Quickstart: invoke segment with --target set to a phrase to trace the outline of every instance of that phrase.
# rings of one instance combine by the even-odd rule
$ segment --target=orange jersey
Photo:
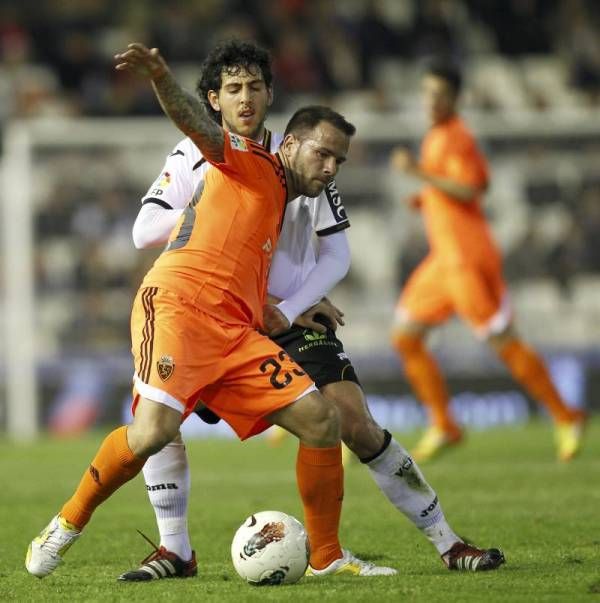
[[[171,235],[168,245],[145,277],[142,287],[159,287],[177,294],[207,314],[225,323],[261,326],[263,305],[266,297],[268,272],[278,237],[287,197],[285,171],[278,156],[269,153],[259,144],[231,133],[225,133],[224,162],[207,171],[204,187],[198,199],[186,208]]]
[[[470,202],[457,201],[433,186],[426,186],[421,192],[421,205],[431,251],[448,265],[478,264],[481,258],[499,255],[481,207],[481,199],[477,198]],[[422,144],[420,166],[428,174],[451,179],[459,183],[476,187],[485,187],[488,182],[488,170],[486,161],[470,131],[459,117],[455,116],[447,121],[431,128]]]

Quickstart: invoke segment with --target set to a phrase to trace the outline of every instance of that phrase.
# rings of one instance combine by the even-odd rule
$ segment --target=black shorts
[[[342,342],[337,338],[335,332],[329,327],[324,335],[310,329],[294,326],[290,330],[271,339],[283,348],[292,359],[296,361],[313,380],[318,388],[341,381],[351,381],[361,386],[350,360],[344,350]]]

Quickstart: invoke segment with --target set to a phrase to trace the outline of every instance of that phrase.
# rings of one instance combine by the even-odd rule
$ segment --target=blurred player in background
[[[326,300],[320,301],[346,273],[349,267],[350,255],[345,229],[350,225],[335,185],[332,181],[317,198],[299,197],[288,203],[278,244],[275,250],[268,281],[269,301],[276,304],[292,326],[273,338],[313,379],[325,397],[336,405],[340,413],[343,440],[365,465],[388,499],[425,534],[452,568],[471,569],[488,567],[487,555],[495,562],[493,554],[461,544],[448,554],[459,539],[447,525],[435,494],[403,448],[373,420],[354,369],[334,329],[341,316]],[[272,79],[270,58],[267,52],[251,43],[232,40],[219,45],[211,51],[202,66],[197,91],[200,98],[226,130],[251,138],[274,153],[283,137],[266,129],[264,123],[272,97]],[[190,489],[189,464],[184,444],[179,436],[158,453],[149,458],[143,470],[149,497],[155,511],[160,535],[160,548],[142,563],[141,568],[122,574],[122,580],[146,580],[194,575],[196,568],[187,526],[187,513]],[[133,230],[136,247],[163,245],[190,200],[197,201],[211,166],[191,140],[187,138],[178,143],[167,159],[162,172],[145,196]],[[384,570],[355,558],[345,552],[343,557],[322,573],[310,568],[315,575],[331,573],[352,573],[356,575],[375,575]],[[198,413],[207,422],[219,420],[203,407]],[[471,567],[461,565],[466,554],[476,560]],[[165,571],[158,562],[166,559],[172,562]],[[417,476],[421,489],[413,488],[412,476]],[[313,233],[318,237],[318,252],[313,245]],[[423,514],[432,503],[435,510]],[[249,71],[251,78],[240,77]]]
[[[27,571],[40,578],[53,572],[100,504],[140,471],[149,456],[158,452],[179,434],[180,423],[194,410],[198,399],[228,422],[242,440],[252,436],[277,423],[299,438],[296,474],[311,546],[310,564],[319,572],[345,557],[337,539],[343,492],[339,415],[334,405],[322,397],[312,381],[282,349],[256,329],[274,330],[291,326],[278,308],[266,305],[267,276],[287,202],[300,195],[318,196],[333,178],[346,157],[354,127],[327,107],[309,107],[299,110],[291,119],[277,154],[271,154],[254,141],[225,131],[196,99],[185,93],[178,85],[157,49],[150,50],[141,44],[130,44],[126,52],[115,56],[118,70],[129,70],[150,80],[164,110],[180,129],[192,139],[215,169],[208,171],[199,203],[186,207],[170,237],[169,244],[146,275],[136,297],[132,312],[132,350],[135,362],[133,423],[116,429],[106,437],[75,492],[39,536],[30,543],[26,559]],[[239,81],[245,83],[255,78],[251,71],[238,72]],[[157,562],[160,569],[172,565],[168,559]]]
[[[398,302],[392,338],[394,346],[403,361],[407,378],[418,398],[426,405],[430,415],[431,426],[413,451],[416,459],[427,460],[445,448],[461,441],[463,433],[450,413],[448,392],[438,365],[424,343],[428,331],[456,314],[466,321],[480,338],[487,341],[518,383],[550,413],[555,425],[558,459],[565,461],[572,459],[579,451],[585,413],[568,407],[561,398],[540,355],[522,341],[515,329],[506,286],[502,274],[501,256],[493,239],[481,206],[481,200],[489,184],[487,164],[472,135],[457,113],[457,104],[462,82],[460,73],[451,65],[440,61],[431,63],[423,78],[424,103],[432,126],[422,144],[420,161],[416,161],[407,149],[397,148],[391,156],[392,167],[423,182],[422,191],[408,200],[411,206],[422,211],[430,249],[428,254],[409,279]]]

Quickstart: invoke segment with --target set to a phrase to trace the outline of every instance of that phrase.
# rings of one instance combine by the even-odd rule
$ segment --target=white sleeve
[[[142,199],[142,205],[134,223],[132,231],[133,242],[136,248],[140,249],[162,245],[166,243],[171,232],[183,210],[196,195],[203,180],[208,165],[197,148],[187,137],[179,142],[167,158],[161,172]]]
[[[347,273],[350,267],[350,250],[346,234],[343,230],[327,236],[319,237],[319,256],[316,264],[301,286],[293,295],[276,305],[292,324],[296,318],[323,298]]]
[[[156,204],[147,203],[142,206],[135,221],[132,232],[134,246],[138,249],[160,246],[166,243],[173,228],[177,222],[184,209],[168,209]]]
[[[159,175],[142,198],[142,204],[153,203],[166,208],[176,208],[183,209],[193,197],[199,180],[203,177],[202,165],[206,163],[197,147],[188,138],[180,141],[166,159],[163,167]]]

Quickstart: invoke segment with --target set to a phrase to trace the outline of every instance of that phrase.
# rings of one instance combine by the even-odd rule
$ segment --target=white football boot
[[[355,557],[350,551],[342,548],[343,557],[334,561],[328,566],[320,570],[314,569],[309,565],[305,574],[306,576],[321,577],[325,576],[347,574],[364,577],[369,576],[389,576],[396,575],[397,571],[393,568],[382,566],[378,566]]]
[[[27,553],[25,563],[26,568],[29,573],[39,578],[42,578],[52,573],[61,562],[64,554],[77,538],[80,536],[81,532],[59,515],[56,515],[47,526],[30,544]]]

